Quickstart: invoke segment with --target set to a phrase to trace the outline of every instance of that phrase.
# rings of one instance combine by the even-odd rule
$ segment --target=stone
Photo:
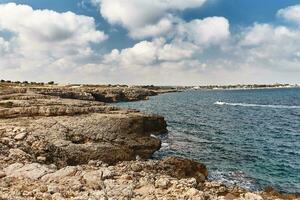
[[[101,190],[101,186],[103,185],[102,180],[102,176],[103,172],[100,170],[96,170],[98,171],[87,172],[87,173],[83,175],[83,179],[85,182],[86,186],[95,190]]]
[[[5,85],[4,87],[0,84],[0,199],[21,199],[43,199],[50,200],[59,199],[89,200],[128,199],[144,199],[148,200],[165,199],[178,199],[195,200],[214,199],[218,200],[225,199],[257,200],[266,199],[299,199],[298,195],[286,195],[270,191],[252,193],[237,186],[225,186],[220,183],[207,180],[208,172],[205,166],[199,162],[182,158],[170,157],[159,160],[146,160],[161,147],[161,141],[157,135],[167,132],[166,123],[163,117],[155,115],[147,115],[135,110],[117,108],[113,106],[107,105],[103,102],[131,101],[143,99],[160,92],[154,86],[140,87],[114,86],[54,86],[23,87],[18,85],[16,88]],[[6,101],[10,101],[9,106],[2,106]]]
[[[14,163],[16,164],[11,165],[4,169],[5,172],[7,176],[12,177],[23,177],[28,178],[34,180],[36,180],[48,173],[52,172],[52,170],[51,170],[45,166],[41,165],[37,163],[33,163],[27,164],[24,165],[19,163]]]
[[[41,163],[44,163],[46,161],[46,157],[42,156],[38,156],[40,157],[37,157],[37,161]]]
[[[102,180],[111,178],[116,174],[110,170],[106,168],[102,169]]]
[[[155,183],[155,187],[162,188],[163,189],[167,189],[169,187],[170,183],[170,181],[166,178],[160,178],[156,180]]]
[[[27,135],[27,133],[25,132],[23,132],[18,134],[13,138],[16,140],[23,140]]]
[[[52,200],[65,200],[65,198],[63,198],[63,197],[60,193],[56,193],[52,195]]]
[[[253,193],[248,192],[244,194],[244,199],[247,200],[263,200],[263,199],[260,195]]]
[[[173,177],[180,178],[178,179],[185,178],[195,178],[198,183],[204,182],[208,176],[208,172],[206,166],[203,164],[199,163],[195,161],[182,158],[169,157],[161,161],[160,165],[166,172],[168,174]]]
[[[60,193],[58,192],[60,191],[58,186],[53,184],[49,184],[51,185],[48,185],[47,190],[50,194]]]
[[[75,175],[75,174],[77,171],[77,167],[73,166],[68,166],[66,167],[54,172],[55,173],[50,173],[42,177],[42,180],[47,182],[56,181],[60,179],[65,178],[65,177]]]

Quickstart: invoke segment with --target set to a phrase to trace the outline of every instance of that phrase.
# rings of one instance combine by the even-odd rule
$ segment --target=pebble
[[[48,185],[48,191],[50,194],[54,194],[59,192],[59,187],[56,185]]]
[[[46,157],[40,156],[38,158],[37,156],[37,161],[42,163],[46,161]]]
[[[23,140],[27,135],[27,133],[25,132],[23,132],[18,134],[13,138],[16,140]]]
[[[166,178],[159,178],[159,179],[155,181],[155,186],[158,188],[167,189],[170,183],[170,181]]]

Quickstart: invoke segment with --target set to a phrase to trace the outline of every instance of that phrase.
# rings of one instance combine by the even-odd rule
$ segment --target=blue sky
[[[248,26],[256,22],[265,23],[278,23],[278,18],[276,17],[276,13],[279,9],[300,3],[300,0],[227,0],[215,0],[211,1],[208,1],[201,7],[187,10],[180,14],[182,18],[188,21],[195,19],[213,16],[225,16],[231,23],[231,29],[234,31],[238,31],[240,26]],[[126,37],[126,31],[120,27],[110,26],[99,13],[97,9],[91,4],[89,0],[69,0],[65,1],[59,0],[18,0],[14,1],[8,0],[0,0],[0,3],[17,2],[15,3],[29,5],[35,9],[47,9],[54,10],[58,12],[64,12],[71,11],[77,14],[90,16],[94,18],[100,29],[110,33],[110,38],[106,45],[108,49],[128,47],[134,43],[130,38]],[[118,32],[114,30],[118,28]]]
[[[2,73],[0,78],[30,80],[54,80],[60,82],[118,83],[141,84],[188,85],[250,83],[272,83],[277,82],[300,83],[300,57],[299,36],[300,18],[297,13],[300,6],[299,0],[250,0],[178,0],[174,1],[158,0],[153,1],[153,5],[149,4],[144,0],[109,0],[70,0],[66,1],[56,0],[20,0],[14,1],[0,0],[0,53],[0,67]],[[57,35],[63,36],[65,40],[57,43]],[[49,39],[55,40],[56,47],[50,46]],[[9,19],[18,14],[22,20]],[[70,17],[63,14],[70,11],[75,15]],[[24,6],[31,9],[28,13]],[[82,33],[75,30],[84,29]],[[50,21],[57,18],[58,22]],[[10,15],[4,13],[10,11]],[[70,23],[70,27],[66,23]]]

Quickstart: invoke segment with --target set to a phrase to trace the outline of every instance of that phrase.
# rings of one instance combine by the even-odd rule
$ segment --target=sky
[[[150,0],[42,0],[0,0],[0,79],[27,81],[70,83],[117,84],[142,85],[148,84],[161,85],[181,85],[242,84],[300,83],[300,0],[294,0]]]

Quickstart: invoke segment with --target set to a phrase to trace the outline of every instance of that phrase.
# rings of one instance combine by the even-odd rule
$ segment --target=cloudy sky
[[[58,0],[20,0],[14,1],[0,0],[0,79],[39,81],[51,81],[70,83],[89,83],[181,85],[233,84],[242,83],[300,83],[300,4],[299,0],[176,0],[70,0],[66,1]]]

